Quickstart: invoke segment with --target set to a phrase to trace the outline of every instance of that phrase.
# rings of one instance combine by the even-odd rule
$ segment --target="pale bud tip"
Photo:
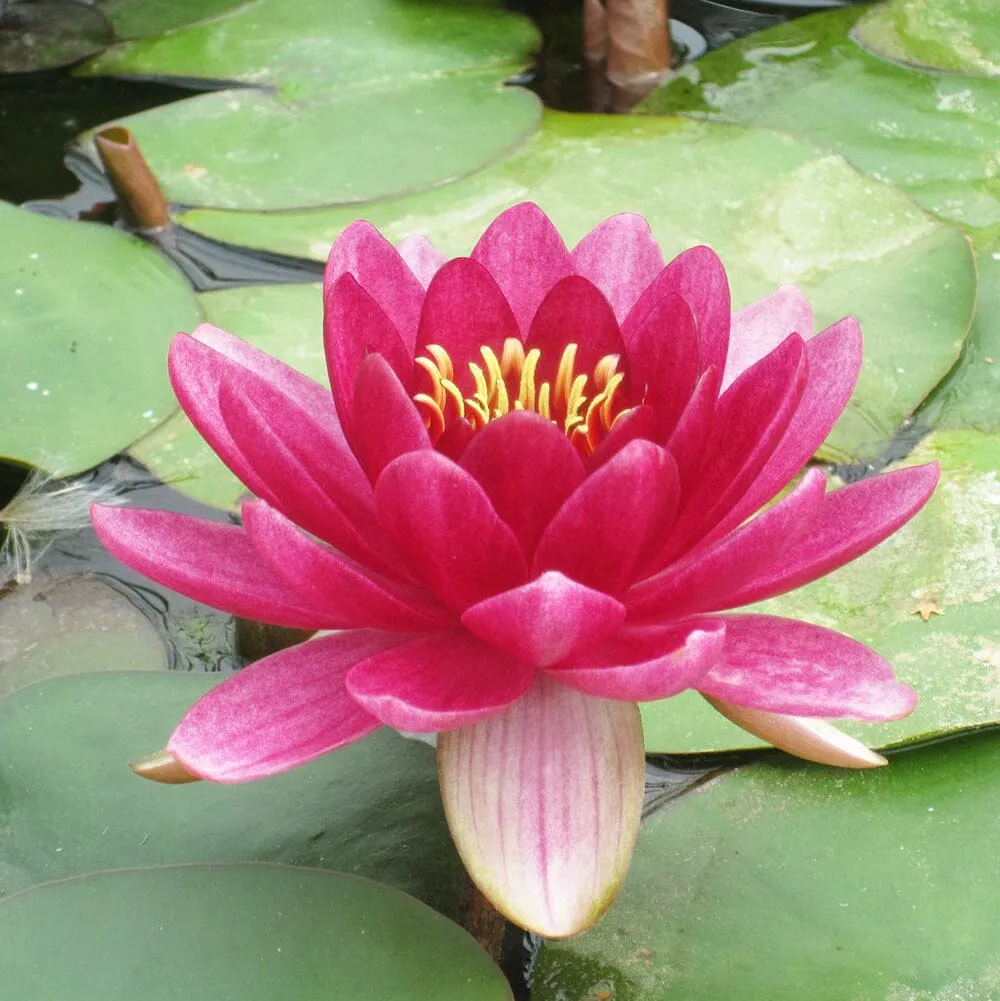
[[[138,776],[154,781],[167,784],[181,784],[200,781],[200,777],[190,772],[168,750],[163,750],[144,757],[134,762],[130,763],[129,767]]]

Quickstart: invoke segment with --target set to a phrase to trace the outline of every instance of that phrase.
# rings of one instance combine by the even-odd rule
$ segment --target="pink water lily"
[[[281,625],[335,631],[261,660],[208,693],[183,718],[158,763],[145,769],[233,783],[277,773],[357,740],[381,726],[437,734],[441,788],[453,837],[474,880],[504,915],[549,937],[573,934],[592,924],[613,899],[628,867],[639,827],[645,761],[637,703],[696,689],[731,720],[805,757],[860,767],[883,760],[817,718],[892,719],[909,713],[916,698],[879,655],[843,635],[803,622],[728,610],[799,587],[868,551],[910,518],[930,496],[939,474],[933,465],[892,472],[827,493],[824,473],[813,467],[775,504],[826,437],[851,395],[862,359],[859,327],[848,318],[815,335],[807,300],[789,286],[733,314],[725,271],[711,249],[695,247],[666,264],[644,220],[621,214],[597,226],[570,252],[540,208],[522,203],[499,216],[467,257],[447,261],[422,237],[393,246],[364,221],[348,226],[331,251],[325,279],[325,345],[332,391],[211,325],[174,339],[168,364],[178,398],[194,425],[250,491],[239,528],[157,511],[95,507],[97,533],[115,556],[163,584],[227,612]]]

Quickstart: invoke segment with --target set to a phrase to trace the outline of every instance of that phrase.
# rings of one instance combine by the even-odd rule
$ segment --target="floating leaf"
[[[0,959],[0,981],[9,997],[67,1001],[213,999],[327,1001],[340,995],[363,1001],[404,998],[420,1001],[510,1001],[510,992],[502,975],[468,933],[400,891],[357,877],[270,865],[217,865],[161,868],[99,873],[30,890],[0,905],[0,931],[6,944]]]
[[[463,872],[448,835],[440,800],[433,749],[387,730],[288,773],[245,785],[196,784],[172,788],[143,780],[130,773],[126,763],[161,747],[185,710],[220,679],[218,675],[167,673],[106,673],[54,679],[25,688],[0,703],[0,895],[26,886],[105,868],[188,862],[273,861],[354,872],[401,887],[447,913],[455,911]]]
[[[38,467],[59,476],[86,469],[125,448],[170,413],[175,404],[165,369],[167,343],[177,329],[189,329],[201,319],[197,302],[185,280],[153,247],[109,227],[47,218],[0,202],[0,341],[7,359],[0,375],[0,395],[7,409],[0,444],[1,457]]]
[[[528,90],[503,87],[504,80],[518,72],[538,43],[532,25],[487,0],[447,5],[414,4],[405,0],[370,0],[362,5],[344,0],[260,0],[216,19],[148,41],[130,43],[103,54],[84,68],[85,73],[233,81],[246,87],[211,92],[121,120],[133,132],[170,200],[229,209],[277,209],[350,202],[386,197],[438,184],[477,169],[527,139],[538,125],[539,103]]]
[[[808,294],[823,325],[852,313],[860,320],[866,336],[865,363],[858,392],[827,444],[826,454],[841,458],[873,455],[948,371],[957,358],[972,316],[976,278],[971,253],[960,233],[930,217],[899,192],[854,171],[839,158],[808,143],[766,131],[673,119],[548,114],[537,137],[503,162],[456,183],[411,197],[353,208],[282,214],[191,212],[182,216],[183,224],[223,241],[322,258],[341,229],[361,214],[397,240],[417,231],[427,234],[448,253],[467,253],[488,222],[503,208],[527,198],[539,202],[571,244],[609,214],[624,210],[645,214],[668,256],[701,241],[712,244],[727,264],[738,305],[763,295],[785,281],[799,284]]]
[[[73,0],[46,0],[42,2],[13,0],[0,5],[0,74],[32,72],[67,66],[100,51],[114,41],[114,30],[99,8]]]
[[[755,605],[753,610],[805,620],[844,632],[876,649],[891,661],[902,679],[921,695],[917,709],[906,719],[880,724],[842,723],[844,730],[875,746],[890,746],[969,728],[1000,724],[1000,619],[997,614],[1000,588],[1000,437],[958,431],[934,433],[917,447],[905,465],[936,460],[942,464],[942,481],[924,510],[875,550],[828,576],[787,595]],[[665,752],[697,752],[755,746],[757,742],[721,718],[697,696],[687,695],[645,705],[643,711],[647,749]]]
[[[322,340],[322,298],[319,284],[245,287],[204,294],[199,298],[207,317],[214,324],[235,333],[272,355],[326,384],[327,379]],[[182,413],[176,413],[130,449],[132,455],[163,480],[184,494],[221,508],[235,508],[246,490],[216,456]]]
[[[883,58],[930,69],[947,70],[993,77],[1000,76],[1000,25],[994,0],[889,0],[872,9],[858,24],[854,34],[859,42]]]
[[[1000,230],[1000,186],[997,179],[997,151],[1000,146],[1000,81],[920,73],[880,60],[858,46],[847,34],[860,13],[856,6],[792,21],[737,41],[682,69],[671,81],[650,96],[637,110],[643,114],[682,114],[773,128],[812,138],[847,158],[854,166],[903,189],[929,210],[974,232],[983,230],[983,243]],[[875,17],[892,5],[877,5],[870,16]],[[930,11],[934,4],[920,5]]]
[[[167,668],[167,654],[162,640],[153,625],[127,598],[96,577],[36,575],[30,583],[17,587],[0,601],[0,697],[34,682],[50,677],[99,671],[157,670]]]
[[[740,769],[681,796],[647,820],[624,891],[601,923],[580,938],[545,945],[533,972],[533,1001],[603,997],[623,1001],[846,1001],[944,1001],[951,998],[987,1001],[1000,995],[995,919],[1000,880],[997,874],[1000,746],[996,731],[900,753],[882,770],[846,773],[790,760]]]
[[[100,8],[113,25],[119,39],[140,38],[172,31],[190,24],[214,18],[243,4],[246,0],[172,0],[168,5],[159,0],[99,0]]]

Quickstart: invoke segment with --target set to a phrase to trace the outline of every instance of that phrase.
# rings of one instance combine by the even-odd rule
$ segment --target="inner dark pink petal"
[[[462,455],[461,466],[475,478],[485,491],[497,513],[513,530],[529,564],[541,534],[564,501],[582,483],[585,474],[582,460],[563,432],[550,421],[533,412],[516,411],[489,424],[477,433]]]
[[[533,318],[545,295],[558,281],[575,272],[570,256],[558,232],[543,211],[534,203],[523,203],[505,211],[492,222],[473,249],[471,257],[486,268],[496,281],[510,305],[519,328],[521,341],[526,338]]]

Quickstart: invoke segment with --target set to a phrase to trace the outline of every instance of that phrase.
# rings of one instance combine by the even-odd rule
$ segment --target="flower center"
[[[474,389],[472,396],[465,396],[457,384],[452,360],[445,349],[435,344],[425,345],[426,355],[416,358],[416,364],[423,374],[423,388],[413,398],[424,419],[432,441],[436,442],[453,422],[465,419],[475,432],[490,422],[516,410],[534,411],[559,426],[583,455],[591,454],[606,434],[627,411],[621,390],[625,375],[618,370],[619,355],[606,355],[598,361],[590,375],[576,372],[577,343],[570,343],[564,348],[553,380],[539,382],[537,372],[542,355],[537,347],[525,352],[523,344],[515,338],[506,338],[499,358],[489,346],[479,348],[483,363],[469,362],[468,367]]]

